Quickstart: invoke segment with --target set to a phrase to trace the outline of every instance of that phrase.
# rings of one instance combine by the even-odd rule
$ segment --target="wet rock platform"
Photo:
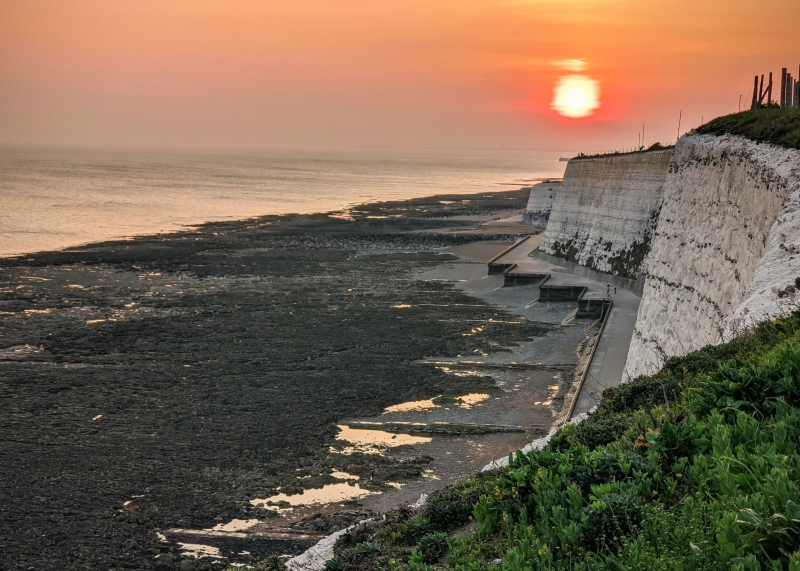
[[[447,463],[437,437],[418,445],[399,445],[391,455],[361,448],[340,439],[346,419],[370,419],[401,403],[438,399],[451,404],[473,394],[497,395],[496,376],[510,374],[507,369],[472,368],[455,374],[427,362],[467,355],[495,355],[536,339],[546,341],[559,320],[522,319],[490,301],[475,298],[450,280],[419,280],[416,275],[460,260],[443,250],[484,240],[514,240],[515,234],[492,234],[465,218],[524,207],[526,190],[365,205],[347,212],[302,216],[271,216],[239,222],[207,224],[191,231],[103,243],[0,260],[0,554],[1,569],[212,569],[302,547],[299,536],[328,533],[362,517],[366,507],[345,496],[329,510],[313,503],[289,516],[291,501],[327,487],[345,492],[357,486],[376,498],[425,478],[426,470],[451,465],[452,478],[466,468]],[[512,448],[525,434],[448,435],[447,446],[470,448],[470,438],[485,438],[487,455]],[[212,530],[243,521],[247,537],[227,536],[203,543],[168,530]]]

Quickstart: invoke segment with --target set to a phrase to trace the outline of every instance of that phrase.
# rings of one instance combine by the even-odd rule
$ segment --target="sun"
[[[599,95],[599,82],[583,75],[568,75],[559,78],[554,90],[551,108],[561,115],[572,118],[578,118],[590,116],[600,106]]]

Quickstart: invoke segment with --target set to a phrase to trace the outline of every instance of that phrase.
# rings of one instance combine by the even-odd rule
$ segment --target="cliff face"
[[[552,210],[553,203],[561,186],[561,182],[543,182],[532,186],[526,209],[529,212],[534,212],[544,214],[549,214]]]
[[[655,372],[667,357],[683,354],[708,344],[720,343],[748,324],[779,315],[800,301],[800,151],[757,143],[738,137],[689,134],[679,140],[663,189],[663,202],[651,249],[645,261],[646,281],[625,370],[626,378]]]
[[[568,164],[562,184],[556,196],[540,250],[596,270],[633,278],[639,273],[644,258],[650,248],[651,237],[658,219],[662,190],[673,151],[669,149],[607,157],[573,159]]]

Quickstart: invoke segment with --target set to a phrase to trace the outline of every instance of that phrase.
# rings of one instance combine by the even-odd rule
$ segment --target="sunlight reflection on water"
[[[394,152],[390,155],[356,154],[289,156],[273,153],[242,155],[182,154],[64,149],[26,149],[0,148],[0,256],[68,247],[95,241],[178,230],[207,221],[234,220],[269,214],[306,213],[332,211],[367,202],[404,199],[446,193],[473,193],[504,189],[499,184],[524,184],[533,177],[561,177],[565,167],[556,152],[506,151],[441,151],[425,156]]]

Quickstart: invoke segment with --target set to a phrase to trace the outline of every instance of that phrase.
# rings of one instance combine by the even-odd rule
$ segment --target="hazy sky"
[[[0,144],[67,144],[136,147],[198,147],[228,149],[489,148],[592,150],[635,145],[642,122],[646,122],[646,142],[675,141],[679,110],[683,110],[683,131],[711,117],[736,111],[740,95],[747,100],[753,74],[800,66],[800,0],[283,0],[0,0]],[[562,60],[581,60],[577,69],[599,88],[599,107],[586,117],[564,118],[551,108],[554,87],[561,76],[576,73]]]

